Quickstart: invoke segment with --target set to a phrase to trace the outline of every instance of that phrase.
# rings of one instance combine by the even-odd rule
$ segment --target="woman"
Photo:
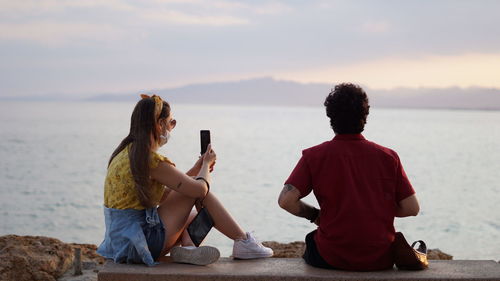
[[[167,158],[156,152],[159,147],[167,143],[171,132],[176,127],[176,121],[172,116],[170,105],[158,96],[141,95],[142,99],[137,103],[132,114],[129,135],[123,139],[110,158],[104,189],[104,209],[106,229],[105,239],[98,249],[98,253],[117,262],[155,264],[160,257],[170,253],[174,261],[201,265],[213,263],[219,258],[219,251],[215,248],[206,246],[195,247],[190,239],[186,229],[196,214],[193,207],[202,199],[214,222],[215,228],[234,241],[233,252],[234,258],[245,259],[268,257],[272,256],[272,250],[263,246],[249,233],[243,231],[212,192],[209,192],[210,174],[216,160],[216,155],[210,146],[187,173],[182,172]]]

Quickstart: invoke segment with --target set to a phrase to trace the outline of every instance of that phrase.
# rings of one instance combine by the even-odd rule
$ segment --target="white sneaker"
[[[247,240],[235,240],[233,247],[233,257],[236,259],[251,259],[273,257],[273,250],[270,248],[264,246],[258,241],[256,239],[251,233],[247,232]]]
[[[180,247],[178,246],[171,249],[170,254],[174,262],[179,263],[184,263],[198,265],[207,265],[215,262],[220,258],[220,253],[218,249],[214,247],[209,246],[193,247],[195,246]]]

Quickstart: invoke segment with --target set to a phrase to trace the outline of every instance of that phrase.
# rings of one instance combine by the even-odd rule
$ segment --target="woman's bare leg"
[[[180,244],[183,232],[184,232],[190,221],[188,219],[195,203],[195,199],[188,197],[177,192],[171,192],[158,208],[158,213],[165,227],[165,240],[163,250],[161,255],[167,254],[173,246]]]
[[[209,192],[205,198],[203,204],[208,210],[214,222],[215,228],[220,231],[224,235],[233,240],[240,239],[245,239],[247,238],[246,234],[239,225],[225,208],[222,204],[212,192]]]
[[[190,245],[190,240],[186,231],[185,231],[194,216],[191,212],[195,203],[196,199],[188,197],[177,192],[171,192],[158,208],[158,212],[166,230],[165,235],[165,240],[163,250],[161,255],[167,254],[173,246],[181,244],[184,245]],[[215,228],[219,230],[224,235],[233,240],[240,239],[247,239],[246,234],[221,203],[211,191],[202,203],[208,210],[214,222]]]
[[[181,245],[184,246],[194,246],[194,243],[190,237],[187,231],[187,227],[182,233],[181,238]],[[193,209],[190,214],[188,218],[187,225],[189,225],[195,217],[197,215],[197,211]]]

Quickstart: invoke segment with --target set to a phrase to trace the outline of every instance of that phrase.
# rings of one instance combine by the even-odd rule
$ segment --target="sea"
[[[66,242],[99,244],[104,236],[103,203],[103,184],[109,157],[118,144],[128,133],[134,103],[90,102],[2,102],[0,104],[0,234],[39,235],[54,237]],[[364,134],[367,139],[397,151],[408,176],[417,193],[421,208],[419,216],[395,219],[396,230],[403,232],[409,241],[424,240],[429,248],[438,248],[458,259],[500,259],[500,111],[400,109],[371,108]],[[315,227],[305,219],[292,216],[278,207],[277,199],[285,181],[300,157],[301,150],[332,139],[333,135],[323,107],[290,107],[174,104],[171,109],[177,122],[170,141],[159,150],[176,163],[178,168],[187,171],[197,159],[200,151],[199,131],[203,129],[211,130],[213,147],[217,154],[217,164],[212,175],[212,192],[216,194],[244,230],[253,232],[261,241],[272,240],[282,242],[300,241]],[[232,241],[213,229],[204,244],[219,247],[223,256],[231,255]],[[304,201],[317,206],[316,198],[311,194]]]

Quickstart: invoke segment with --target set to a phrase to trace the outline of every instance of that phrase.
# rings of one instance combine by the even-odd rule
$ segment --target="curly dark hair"
[[[349,83],[343,83],[335,86],[326,98],[324,103],[327,115],[330,119],[331,126],[335,133],[340,134],[360,134],[364,129],[369,111],[370,106],[369,105],[368,98],[364,90],[360,86]]]

